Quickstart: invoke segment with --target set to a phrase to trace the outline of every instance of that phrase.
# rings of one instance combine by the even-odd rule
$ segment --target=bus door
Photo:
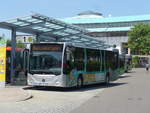
[[[15,79],[14,77],[15,81],[14,79],[14,85],[26,85],[27,83],[27,79],[28,65],[28,61],[29,53],[27,49],[22,49],[21,51],[17,51],[16,54],[16,62],[15,66],[16,64],[15,68],[16,66],[15,71]]]

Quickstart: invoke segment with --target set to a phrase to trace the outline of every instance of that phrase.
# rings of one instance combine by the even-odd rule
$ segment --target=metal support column
[[[14,82],[15,74],[15,65],[16,53],[15,55],[16,51],[15,52],[16,44],[16,29],[13,28],[12,30],[11,37],[11,49],[12,47],[11,54],[11,76],[10,74],[11,78],[11,84],[15,83]]]
[[[40,41],[40,35],[38,34],[36,34],[36,42],[39,43]]]

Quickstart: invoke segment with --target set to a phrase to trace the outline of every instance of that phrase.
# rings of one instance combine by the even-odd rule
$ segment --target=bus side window
[[[75,60],[74,63],[76,69],[79,70],[84,70],[84,50],[85,49],[76,47],[74,53]]]
[[[86,68],[88,72],[99,71],[100,71],[101,67],[101,59],[100,56],[101,58],[100,53],[98,50],[91,49],[87,49],[87,64]]]

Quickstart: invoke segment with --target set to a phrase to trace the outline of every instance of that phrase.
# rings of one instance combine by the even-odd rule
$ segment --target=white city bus
[[[69,87],[78,86],[78,87],[89,84],[100,83],[102,82],[109,83],[109,81],[116,80],[118,77],[119,73],[119,69],[118,52],[96,49],[88,47],[81,47],[73,43],[61,42],[55,42],[53,43],[41,43],[33,44],[31,45],[30,56],[29,66],[28,81],[28,85],[37,86],[48,86],[65,87]]]

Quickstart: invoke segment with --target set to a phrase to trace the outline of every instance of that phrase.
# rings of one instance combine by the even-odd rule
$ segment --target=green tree
[[[0,45],[5,45],[6,43],[6,41],[4,37],[2,36],[0,36]]]
[[[28,37],[28,42],[31,42],[29,43],[33,42],[33,38],[32,37]]]
[[[135,51],[137,50],[143,53],[144,54],[148,55],[150,51],[150,26],[149,24],[145,24],[142,23],[135,25],[128,34],[129,38],[128,42],[128,46],[131,50]]]
[[[11,47],[11,40],[7,40],[6,45],[7,47]]]
[[[139,57],[138,56],[134,56],[133,58],[132,56],[132,60],[133,66],[134,68],[139,66]]]
[[[4,37],[0,37],[0,40],[4,39],[2,38]]]
[[[17,44],[17,47],[20,48],[26,48],[26,45],[22,43],[23,42],[19,40]]]
[[[26,45],[21,42],[23,41],[18,41],[17,46],[19,48],[26,48]],[[11,47],[11,40],[7,40],[7,47]]]

